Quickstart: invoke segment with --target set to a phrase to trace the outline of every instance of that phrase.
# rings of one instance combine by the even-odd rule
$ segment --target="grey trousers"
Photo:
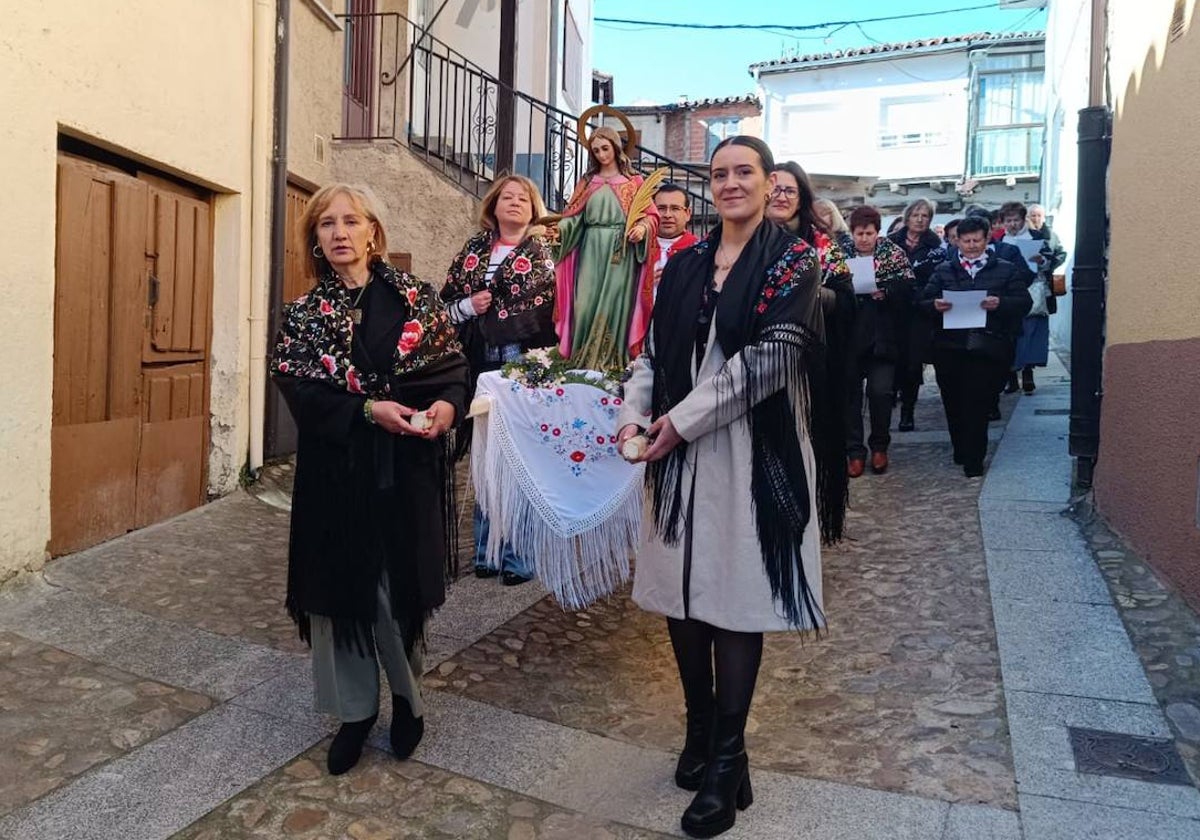
[[[381,580],[377,596],[377,610],[374,631],[375,651],[362,656],[355,650],[335,647],[331,619],[311,614],[312,661],[316,711],[338,717],[343,723],[364,720],[377,714],[379,709],[379,663],[383,665],[392,694],[405,697],[415,717],[424,716],[419,681],[422,670],[423,651],[421,644],[414,644],[411,657],[406,656],[402,634],[392,615],[386,573]]]

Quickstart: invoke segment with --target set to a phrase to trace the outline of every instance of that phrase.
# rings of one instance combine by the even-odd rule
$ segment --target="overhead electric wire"
[[[791,25],[781,24],[708,24],[595,17],[595,24],[621,24],[649,28],[662,28],[700,30],[789,31],[808,31],[832,27],[920,18],[965,12],[995,9],[997,5],[993,2],[980,5],[935,11],[919,12],[881,17],[833,21],[829,21],[815,24]]]

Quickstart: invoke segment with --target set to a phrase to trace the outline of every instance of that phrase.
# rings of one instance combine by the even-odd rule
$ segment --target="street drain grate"
[[[1065,408],[1063,409],[1034,409],[1034,415],[1048,415],[1061,416],[1070,414],[1070,408]]]
[[[1155,783],[1191,786],[1192,782],[1173,741],[1082,728],[1068,727],[1077,772],[1096,775],[1120,777]]]

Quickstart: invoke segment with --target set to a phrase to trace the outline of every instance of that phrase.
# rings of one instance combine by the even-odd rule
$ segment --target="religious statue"
[[[580,136],[587,138],[590,166],[574,190],[557,226],[557,309],[555,325],[559,338],[559,352],[575,367],[603,371],[619,370],[638,354],[647,331],[653,302],[657,217],[652,194],[667,173],[662,170],[645,179],[632,168],[628,155],[634,141],[623,144],[616,130],[604,125],[586,135],[586,114],[580,118]]]

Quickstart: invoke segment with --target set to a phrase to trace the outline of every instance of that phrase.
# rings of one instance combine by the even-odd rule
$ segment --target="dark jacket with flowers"
[[[523,350],[556,344],[553,322],[555,281],[554,264],[547,241],[540,235],[528,236],[509,253],[489,280],[486,276],[495,236],[492,232],[484,230],[471,237],[453,261],[440,296],[448,306],[485,289],[492,292],[493,300],[489,311],[460,325],[460,337],[475,370],[474,347],[482,343],[494,346],[513,343],[521,345]]]
[[[425,617],[444,601],[446,571],[455,559],[447,540],[452,526],[445,442],[393,435],[367,421],[363,408],[368,397],[391,400],[421,411],[439,399],[449,402],[461,419],[469,399],[467,367],[435,289],[386,263],[375,262],[370,283],[360,292],[349,292],[332,272],[319,280],[312,292],[287,305],[271,363],[271,372],[298,426],[298,447],[290,532],[287,607],[305,639],[310,639],[310,614],[332,618],[335,638],[340,645],[369,649],[380,579],[388,574],[393,612],[410,646],[420,637]],[[351,315],[355,307],[363,314],[358,325]]]
[[[849,361],[856,366],[858,358],[866,354],[885,360],[896,360],[898,352],[897,337],[899,320],[907,316],[913,297],[914,275],[908,260],[901,248],[885,237],[877,238],[874,256],[877,285],[884,294],[884,300],[876,300],[870,295],[857,295],[857,309],[850,349]]]

